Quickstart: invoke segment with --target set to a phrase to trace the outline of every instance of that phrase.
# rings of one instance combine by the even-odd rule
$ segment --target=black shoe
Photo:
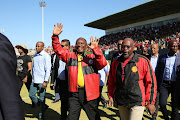
[[[60,120],[67,120],[67,117],[62,117],[62,115]]]
[[[35,103],[32,102],[31,108],[35,108],[36,107]]]
[[[60,100],[55,100],[51,103],[55,103],[59,101]]]
[[[46,103],[45,106],[45,112],[49,107]]]

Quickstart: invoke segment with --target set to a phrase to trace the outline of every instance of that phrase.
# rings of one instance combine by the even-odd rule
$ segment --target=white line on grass
[[[24,99],[29,99],[29,97],[24,97],[26,98],[21,98]]]

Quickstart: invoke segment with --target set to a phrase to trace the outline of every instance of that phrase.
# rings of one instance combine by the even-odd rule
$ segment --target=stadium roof
[[[113,28],[130,24],[147,20],[152,19],[159,17],[160,17],[180,12],[180,0],[151,0],[151,1],[144,3],[129,9],[113,14],[95,21],[86,24],[83,26],[93,27],[91,28],[96,28],[100,29],[105,30]]]

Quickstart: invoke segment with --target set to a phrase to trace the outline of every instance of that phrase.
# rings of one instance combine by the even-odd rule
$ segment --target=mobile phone
[[[151,115],[150,111],[148,110],[150,109],[146,109],[146,113],[149,115]]]

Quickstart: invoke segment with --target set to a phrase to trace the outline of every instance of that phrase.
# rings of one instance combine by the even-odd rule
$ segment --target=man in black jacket
[[[150,54],[146,57],[151,61],[151,65],[153,69],[153,70],[155,73],[156,76],[156,70],[157,64],[159,57],[159,52],[158,54],[159,50],[159,46],[155,43],[151,45],[151,53],[153,54]],[[150,120],[156,120],[156,119],[158,112],[159,108],[158,110],[159,102],[159,91],[157,91],[157,95],[155,104],[156,110],[154,114],[152,115],[152,119]],[[158,87],[157,89],[159,90]]]
[[[123,40],[119,40],[117,45],[118,49],[118,52],[117,52],[113,54],[111,60],[111,64],[115,59],[115,58],[119,57],[122,53],[122,46],[121,48]]]
[[[54,80],[54,71],[53,73],[54,69],[55,61],[57,58],[56,59],[56,55],[54,52],[51,56],[51,71],[52,69],[51,74],[51,82],[50,89],[53,90],[54,90],[55,94],[55,98],[53,102],[51,103],[55,103],[59,101],[60,100],[59,89],[59,83],[56,83],[59,81]],[[52,83],[53,82],[55,83]]]
[[[56,85],[60,87],[58,89],[59,93],[59,94],[61,98],[61,118],[62,120],[66,120],[67,116],[68,106],[68,79],[67,74],[66,63],[61,60],[55,55],[55,60],[52,71],[51,78],[51,89],[54,85],[55,80],[56,81]],[[61,41],[61,46],[66,49],[69,50],[70,48],[70,41],[66,39],[65,39]]]
[[[0,32],[0,64],[1,62],[0,69],[0,83],[1,81],[0,88],[0,120],[24,120],[24,113],[23,106],[19,91],[19,85],[18,80],[16,74],[17,59],[16,56],[14,49],[8,38],[3,35]]]
[[[142,120],[145,105],[152,115],[155,111],[155,106],[154,106],[156,95],[156,80],[155,75],[150,64],[149,60],[145,57],[134,52],[134,41],[130,38],[126,38],[123,42],[122,46],[122,50],[123,54],[119,57],[115,59],[111,66],[109,74],[108,82],[109,82],[108,86],[109,106],[113,106],[114,104],[114,99],[116,100],[119,110],[121,120]]]
[[[179,109],[180,111],[180,86],[179,88],[180,84],[180,64],[178,67],[177,65],[176,78],[176,86],[175,95],[176,109]]]
[[[166,107],[167,103],[167,99],[168,99],[170,93],[171,93],[172,109],[171,116],[171,120],[178,120],[178,115],[179,117],[178,111],[176,107],[175,100],[176,80],[176,78],[177,66],[179,66],[180,64],[180,54],[178,53],[177,52],[178,46],[177,41],[173,40],[172,40],[168,42],[168,48],[169,52],[166,54],[160,56],[158,61],[156,69],[156,73],[157,83],[158,87],[157,87],[159,92],[160,92],[159,102],[161,111],[162,111],[163,116],[165,120],[169,120],[170,119],[169,116],[168,111]]]

